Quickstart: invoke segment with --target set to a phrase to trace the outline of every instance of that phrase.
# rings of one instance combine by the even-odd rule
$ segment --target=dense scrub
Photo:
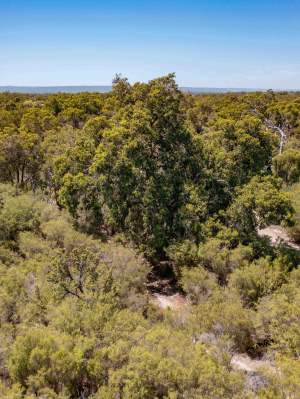
[[[70,398],[170,398],[297,398],[300,390],[300,295],[299,252],[281,245],[273,247],[257,230],[271,224],[283,224],[296,240],[299,223],[297,187],[300,175],[300,98],[299,94],[279,93],[225,94],[195,96],[179,92],[173,75],[142,84],[129,85],[126,79],[115,78],[113,92],[106,94],[58,94],[45,96],[0,94],[0,306],[0,396],[7,399],[32,398],[63,399]],[[157,309],[147,288],[149,280],[154,275],[170,274],[190,303],[184,311],[172,312]],[[261,372],[260,382],[252,385],[244,372],[234,370],[230,361],[233,353],[247,353],[253,357],[270,359],[272,367]]]

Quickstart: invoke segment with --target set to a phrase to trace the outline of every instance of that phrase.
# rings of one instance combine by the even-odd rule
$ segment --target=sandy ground
[[[267,227],[258,231],[259,236],[266,236],[270,238],[271,240],[272,245],[276,245],[280,243],[281,242],[292,248],[300,251],[300,245],[298,245],[291,241],[291,240],[286,231],[283,227],[276,225],[271,225]]]
[[[165,295],[157,293],[153,293],[155,294],[152,294],[152,302],[160,308],[163,309],[180,310],[186,307],[187,305],[187,301],[184,296],[180,295],[182,294],[177,293],[173,295]]]
[[[254,373],[258,371],[259,371],[259,369],[263,367],[268,369],[272,367],[270,362],[266,360],[263,360],[251,359],[248,355],[244,354],[234,354],[231,360],[231,364],[232,368],[236,370],[240,370],[244,371],[248,373]]]

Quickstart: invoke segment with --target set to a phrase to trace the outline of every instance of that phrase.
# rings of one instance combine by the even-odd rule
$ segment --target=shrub
[[[299,181],[300,175],[300,151],[295,150],[289,149],[273,158],[273,162],[275,174],[283,179],[285,183],[290,185]]]
[[[229,284],[230,287],[237,289],[243,301],[247,305],[252,306],[262,297],[271,293],[279,287],[286,279],[286,272],[282,268],[280,264],[272,263],[268,259],[262,258],[257,261],[246,266],[235,270],[230,277]]]
[[[181,271],[181,278],[180,282],[183,289],[187,295],[188,299],[194,304],[199,303],[208,299],[208,298],[218,286],[215,276],[204,269],[204,268],[200,266],[193,268],[183,268]]]

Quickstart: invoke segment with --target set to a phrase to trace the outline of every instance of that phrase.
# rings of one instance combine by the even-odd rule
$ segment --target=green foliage
[[[200,266],[196,268],[184,268],[181,270],[182,276],[180,280],[182,287],[188,298],[191,302],[196,304],[205,301],[212,293],[218,286],[215,280],[214,275],[208,272]]]
[[[108,387],[101,388],[95,398],[106,397],[113,397],[118,394],[125,398],[143,398],[164,397],[168,398],[203,397],[212,398],[216,397],[231,398],[235,394],[241,391],[242,383],[241,377],[235,373],[228,372],[224,366],[220,365],[206,353],[201,343],[194,345],[182,333],[175,333],[169,329],[159,325],[149,331],[136,346],[132,347],[130,351],[128,364],[115,371],[111,374]]]
[[[186,241],[170,247],[168,250],[169,255],[179,270],[184,266],[200,266],[205,268],[216,275],[221,284],[225,284],[228,276],[232,271],[246,263],[253,256],[251,247],[245,246],[240,244],[234,248],[230,248],[230,242],[219,238],[211,238],[206,242],[198,246],[190,242]]]
[[[116,76],[111,94],[90,93],[42,95],[0,94],[0,396],[7,399],[92,399],[133,398],[148,399],[285,398],[298,399],[300,342],[299,327],[299,255],[282,245],[274,246],[259,236],[258,230],[271,224],[288,225],[296,242],[299,228],[299,186],[300,114],[299,93],[247,93],[208,95],[182,94],[172,74],[146,83],[130,84],[126,78]],[[254,373],[233,371],[232,354],[246,352],[254,357],[267,355],[271,366]]]
[[[281,185],[280,181],[272,177],[268,176],[269,177],[255,177],[246,185],[237,191],[237,196],[228,210],[228,215],[231,225],[240,232],[242,239],[246,240],[257,231],[257,228],[262,228],[270,224],[278,224],[284,219],[288,220],[292,217],[293,209],[289,197],[284,193],[280,191]]]
[[[294,150],[286,150],[281,154],[277,155],[273,160],[274,168],[276,175],[282,178],[286,184],[290,184],[297,183],[300,177],[300,151]]]
[[[260,258],[259,260],[253,263],[237,269],[230,275],[230,286],[237,289],[246,305],[254,305],[260,298],[273,292],[285,282],[287,274],[287,272],[279,262],[273,262],[273,265],[268,259]]]
[[[257,321],[258,325],[257,329],[260,339],[264,341],[271,341],[271,347],[286,355],[291,355],[299,359],[300,341],[299,318],[299,303],[300,299],[299,280],[299,269],[296,272],[292,273],[290,282],[282,286],[279,290],[274,292],[271,296],[263,298],[260,302],[258,308],[258,314]]]
[[[6,201],[4,198],[2,206],[0,210],[0,231],[1,229],[0,238],[2,240],[16,240],[19,232],[24,231],[28,231],[35,230],[39,227],[40,219],[40,204],[38,200],[32,196],[25,194],[22,195],[8,198]]]
[[[38,172],[42,162],[42,155],[40,147],[41,143],[41,138],[35,133],[23,130],[17,130],[14,128],[5,127],[0,133],[0,162],[1,180],[10,182],[22,186],[36,186],[38,182]]]
[[[292,204],[295,210],[294,220],[295,222],[294,226],[289,229],[289,233],[294,240],[299,243],[300,241],[300,183],[296,183],[288,188],[288,192],[291,198]]]
[[[210,204],[214,212],[227,206],[232,198],[232,192],[236,186],[240,186],[246,183],[254,176],[266,171],[270,165],[270,161],[272,153],[272,149],[270,137],[263,129],[260,121],[252,116],[248,116],[237,121],[227,118],[219,118],[207,130],[203,136],[204,146],[204,153],[207,158],[206,162],[209,169],[208,189],[211,191]]]
[[[11,352],[8,368],[11,376],[23,386],[30,386],[30,391],[37,392],[48,387],[54,391],[60,391],[59,386],[64,386],[71,396],[76,395],[77,387],[83,388],[87,377],[91,385],[93,377],[89,375],[89,353],[91,349],[91,341],[82,339],[78,341],[77,345],[72,341],[71,337],[41,328],[32,328],[17,338]]]
[[[274,372],[269,372],[267,376],[268,386],[260,390],[258,397],[261,399],[283,399],[287,398],[296,399],[299,395],[300,383],[299,385],[300,377],[300,366],[299,359],[292,359],[284,356],[280,356],[277,360],[276,365],[279,371]]]
[[[241,300],[237,294],[226,289],[215,290],[210,298],[194,307],[193,311],[190,318],[190,327],[196,339],[201,339],[202,334],[212,334],[214,339],[223,338],[227,339],[234,350],[240,352],[250,351],[255,345],[255,328],[253,318],[254,314],[252,310],[244,308]]]
[[[183,123],[183,116],[180,110],[180,100],[182,96],[171,75],[165,78],[155,80],[149,83],[147,97],[144,102],[138,101],[126,108],[125,115],[121,114],[117,121],[118,126],[106,131],[100,144],[97,149],[92,169],[97,178],[99,188],[109,212],[105,222],[120,231],[125,231],[134,242],[151,255],[153,251],[161,253],[173,237],[180,233],[183,228],[180,218],[180,210],[184,205],[185,184],[193,179],[199,168],[193,158],[193,154],[197,153],[197,147]],[[140,215],[138,220],[135,215]]]

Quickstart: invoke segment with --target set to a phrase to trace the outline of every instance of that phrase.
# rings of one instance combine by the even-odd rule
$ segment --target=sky
[[[42,86],[65,85],[110,85],[115,73],[120,73],[131,81],[146,81],[175,71],[179,86],[281,89],[300,89],[300,0],[126,0],[0,0],[0,85]]]

